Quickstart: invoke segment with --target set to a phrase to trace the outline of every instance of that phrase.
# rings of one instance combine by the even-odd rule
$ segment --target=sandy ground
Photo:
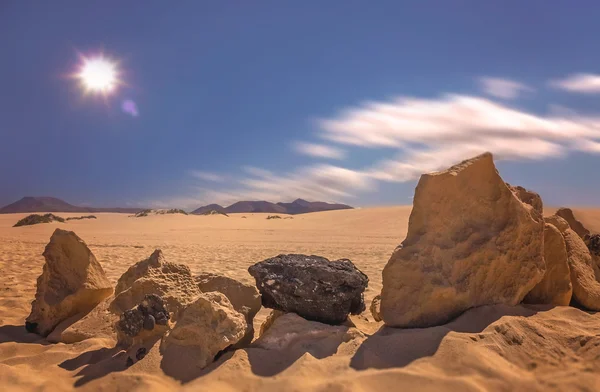
[[[26,333],[23,325],[35,292],[35,283],[43,264],[42,251],[55,227],[75,231],[90,247],[113,283],[132,264],[149,256],[155,248],[161,248],[168,261],[188,264],[194,273],[205,271],[224,274],[243,281],[253,282],[247,271],[249,265],[280,253],[300,253],[321,255],[330,259],[349,258],[371,279],[365,298],[369,302],[381,290],[381,271],[393,250],[405,237],[410,207],[402,206],[326,212],[295,216],[291,219],[265,220],[267,214],[233,214],[228,218],[221,216],[158,216],[131,218],[124,214],[96,214],[98,219],[12,228],[12,224],[28,214],[0,214],[0,389],[5,390],[175,390],[182,389],[216,391],[301,391],[450,390],[454,391],[573,390],[600,390],[600,316],[572,308],[513,307],[493,306],[471,310],[447,325],[433,328],[398,330],[384,328],[367,313],[351,318],[361,332],[338,341],[334,338],[300,342],[284,352],[253,348],[226,354],[192,380],[184,383],[167,376],[160,370],[158,350],[152,349],[145,359],[126,369],[123,356],[104,339],[91,339],[71,345],[50,344],[35,335]],[[575,213],[589,229],[600,232],[600,209],[576,209]],[[264,308],[256,318],[257,326],[267,317]],[[57,214],[66,217],[81,214]]]

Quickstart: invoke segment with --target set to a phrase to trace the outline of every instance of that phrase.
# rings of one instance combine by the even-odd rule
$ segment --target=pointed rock
[[[535,200],[528,192],[521,192],[529,197],[523,202],[507,185],[498,174],[491,154],[487,153],[456,165],[445,171],[422,175],[416,189],[406,240],[395,251],[383,271],[383,285],[381,297],[381,317],[387,325],[399,327],[426,327],[442,324],[470,308],[490,304],[517,305],[543,277],[545,264],[542,252],[544,223]]]
[[[149,258],[139,262],[132,266],[119,278],[115,290],[115,298],[109,307],[113,313],[120,314],[136,306],[144,299],[147,294],[156,294],[164,300],[170,312],[174,313],[176,319],[180,311],[195,300],[200,293],[199,289],[193,278],[189,266],[167,262],[160,249],[156,249]]]
[[[571,229],[577,233],[582,239],[586,237],[585,236],[590,234],[590,231],[586,228],[584,226],[580,221],[576,219],[572,210],[568,208],[559,208],[555,214],[560,217],[567,221]]]
[[[37,281],[37,290],[31,312],[26,321],[26,327],[29,332],[33,332],[46,336],[61,322],[80,313],[88,312],[106,298],[110,296],[113,290],[111,285],[107,278],[103,269],[83,240],[77,236],[74,232],[56,229],[53,234],[43,254],[46,261],[43,267],[43,271]]]

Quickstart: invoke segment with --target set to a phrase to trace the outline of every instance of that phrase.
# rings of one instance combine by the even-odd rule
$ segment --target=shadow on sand
[[[483,331],[491,324],[505,316],[514,316],[529,317],[540,311],[549,310],[553,306],[516,306],[494,305],[470,309],[445,325],[427,328],[401,329],[382,326],[375,334],[370,336],[364,341],[351,360],[350,366],[357,370],[363,370],[371,368],[380,369],[404,367],[421,358],[433,356],[437,351],[444,337],[450,332],[473,333],[479,333]]]
[[[14,342],[17,343],[33,343],[43,345],[47,345],[52,344],[43,337],[34,333],[31,333],[26,330],[24,325],[5,325],[0,327],[0,343]]]

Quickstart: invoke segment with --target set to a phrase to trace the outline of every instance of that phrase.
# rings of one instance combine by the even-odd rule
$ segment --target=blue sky
[[[597,205],[600,198],[600,54],[598,48],[600,5],[596,2],[503,1],[375,1],[231,2],[178,1],[28,2],[8,0],[0,4],[0,88],[0,184],[0,204],[6,204],[25,196],[56,196],[78,205],[113,206],[193,207],[214,202],[225,203],[241,199],[292,200],[297,197],[344,202],[359,206],[409,204],[420,172],[443,168],[487,149],[499,157],[498,168],[506,181],[539,191],[547,205]],[[119,79],[124,83],[106,97],[86,94],[71,76],[82,62],[78,54],[89,56],[99,53],[118,62]],[[138,113],[123,110],[126,100]]]

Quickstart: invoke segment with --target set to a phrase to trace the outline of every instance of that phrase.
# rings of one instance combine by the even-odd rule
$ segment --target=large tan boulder
[[[552,224],[546,223],[544,230],[544,256],[546,264],[546,271],[542,280],[525,297],[524,302],[534,304],[548,304],[560,306],[568,306],[571,300],[573,290],[572,287],[569,265],[567,259],[567,251],[565,241],[559,229]]]
[[[573,290],[573,298],[577,303],[590,310],[596,311],[600,310],[600,272],[592,260],[592,256],[588,248],[584,242],[575,231],[571,229],[567,229],[563,234],[565,240]]]
[[[569,223],[564,219],[557,215],[554,215],[550,216],[544,217],[544,222],[554,226],[562,233],[563,233],[568,229],[570,228]]]
[[[187,307],[173,329],[168,332],[163,339],[160,350],[163,355],[161,366],[166,374],[180,380],[194,374],[211,363],[219,352],[239,342],[244,336],[246,332],[246,321],[244,315],[236,311],[225,295],[217,292],[202,293],[195,301]],[[180,360],[185,357],[185,361]]]
[[[383,284],[380,309],[382,318],[387,325],[399,327],[424,327],[442,324],[469,308],[490,304],[517,305],[542,278],[545,270],[543,254],[543,219],[535,206],[522,202],[500,177],[494,165],[491,153],[486,153],[452,167],[446,171],[422,175],[415,192],[413,209],[410,216],[407,237],[395,251],[383,271]]]
[[[235,310],[244,315],[247,323],[247,329],[246,334],[242,340],[238,343],[238,346],[243,346],[252,342],[254,335],[253,321],[255,316],[261,309],[261,296],[255,285],[247,284],[225,276],[211,273],[202,273],[194,278],[201,292],[220,292],[226,296]]]
[[[113,292],[112,286],[108,280],[103,269],[83,240],[77,236],[74,232],[56,229],[47,245],[43,254],[45,261],[42,272],[37,281],[37,289],[31,312],[26,321],[26,327],[29,332],[33,332],[46,336],[61,322],[80,313],[88,312]]]
[[[115,290],[115,297],[109,308],[112,312],[119,315],[136,306],[144,299],[147,294],[155,294],[163,298],[169,312],[173,313],[176,319],[183,308],[194,301],[201,292],[195,282],[188,266],[181,264],[166,262],[161,250],[156,249],[149,258],[141,261],[132,266],[119,278]]]
[[[572,210],[568,208],[559,208],[555,214],[560,217],[567,221],[571,229],[577,233],[581,238],[584,238],[591,233],[580,221],[576,219]]]

